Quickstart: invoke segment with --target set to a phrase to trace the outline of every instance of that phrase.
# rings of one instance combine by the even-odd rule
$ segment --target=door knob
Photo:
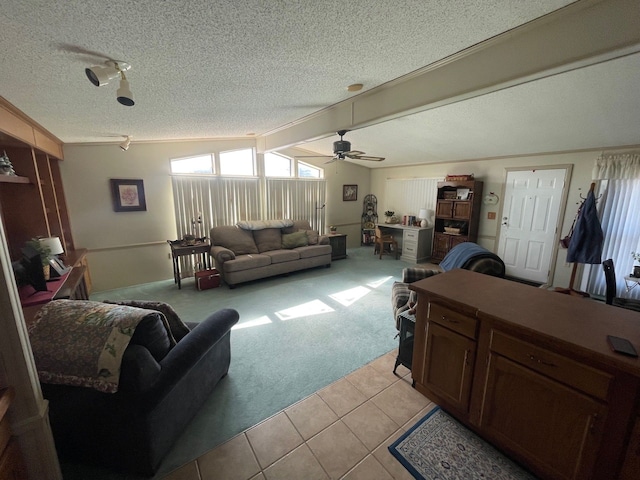
[[[507,217],[503,217],[502,220],[502,221],[501,225],[503,226],[507,226],[508,224],[507,220],[509,219]]]

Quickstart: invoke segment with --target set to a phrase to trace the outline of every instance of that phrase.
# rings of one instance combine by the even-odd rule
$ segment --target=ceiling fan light
[[[129,83],[126,79],[122,78],[120,82],[120,86],[117,92],[117,101],[123,105],[128,106],[133,106],[135,103],[133,99],[133,95],[129,87]]]
[[[92,84],[97,87],[107,85],[111,80],[115,78],[119,75],[119,71],[114,67],[116,66],[109,65],[105,66],[95,66],[85,69],[85,73],[87,77]]]

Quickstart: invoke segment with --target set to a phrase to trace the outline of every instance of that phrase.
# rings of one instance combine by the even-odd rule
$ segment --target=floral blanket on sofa
[[[79,300],[54,300],[42,307],[36,315],[35,320],[29,327],[30,340],[40,380],[45,383],[53,383],[89,387],[104,392],[113,393],[118,390],[121,360],[124,353],[138,324],[149,315],[157,315],[156,312],[126,306]]]

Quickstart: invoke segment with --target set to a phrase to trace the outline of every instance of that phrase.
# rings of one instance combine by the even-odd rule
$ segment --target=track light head
[[[104,65],[93,66],[85,69],[85,73],[92,84],[96,86],[102,86],[107,85],[110,81],[119,76],[123,73],[131,69],[131,65],[123,61],[107,60]]]
[[[123,74],[121,79],[119,88],[117,91],[117,101],[123,105],[128,106],[133,106],[135,103],[133,99],[133,95],[131,91],[129,86],[129,82],[125,79]]]
[[[97,87],[107,85],[112,80],[120,75],[120,72],[116,62],[107,61],[105,66],[95,66],[85,69],[86,76],[92,84]]]
[[[126,138],[119,146],[123,151],[127,151],[129,148],[131,141],[131,136],[126,136]]]

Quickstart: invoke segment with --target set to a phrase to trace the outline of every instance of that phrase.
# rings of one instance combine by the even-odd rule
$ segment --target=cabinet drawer
[[[430,321],[437,323],[449,329],[459,333],[469,338],[474,339],[476,338],[476,332],[477,320],[473,318],[438,304],[431,302],[429,305],[429,312],[428,317]]]
[[[407,255],[413,257],[417,256],[417,244],[418,243],[410,241],[412,242],[403,242],[402,249],[402,251],[403,255]]]
[[[419,232],[417,231],[409,230],[405,230],[403,236],[403,242],[405,242],[412,241],[417,242],[419,238]]]
[[[583,364],[574,361],[566,357],[497,331],[492,330],[490,347],[492,351],[504,356],[520,364],[590,395],[603,400],[607,399],[610,385],[613,377],[606,373]]]

